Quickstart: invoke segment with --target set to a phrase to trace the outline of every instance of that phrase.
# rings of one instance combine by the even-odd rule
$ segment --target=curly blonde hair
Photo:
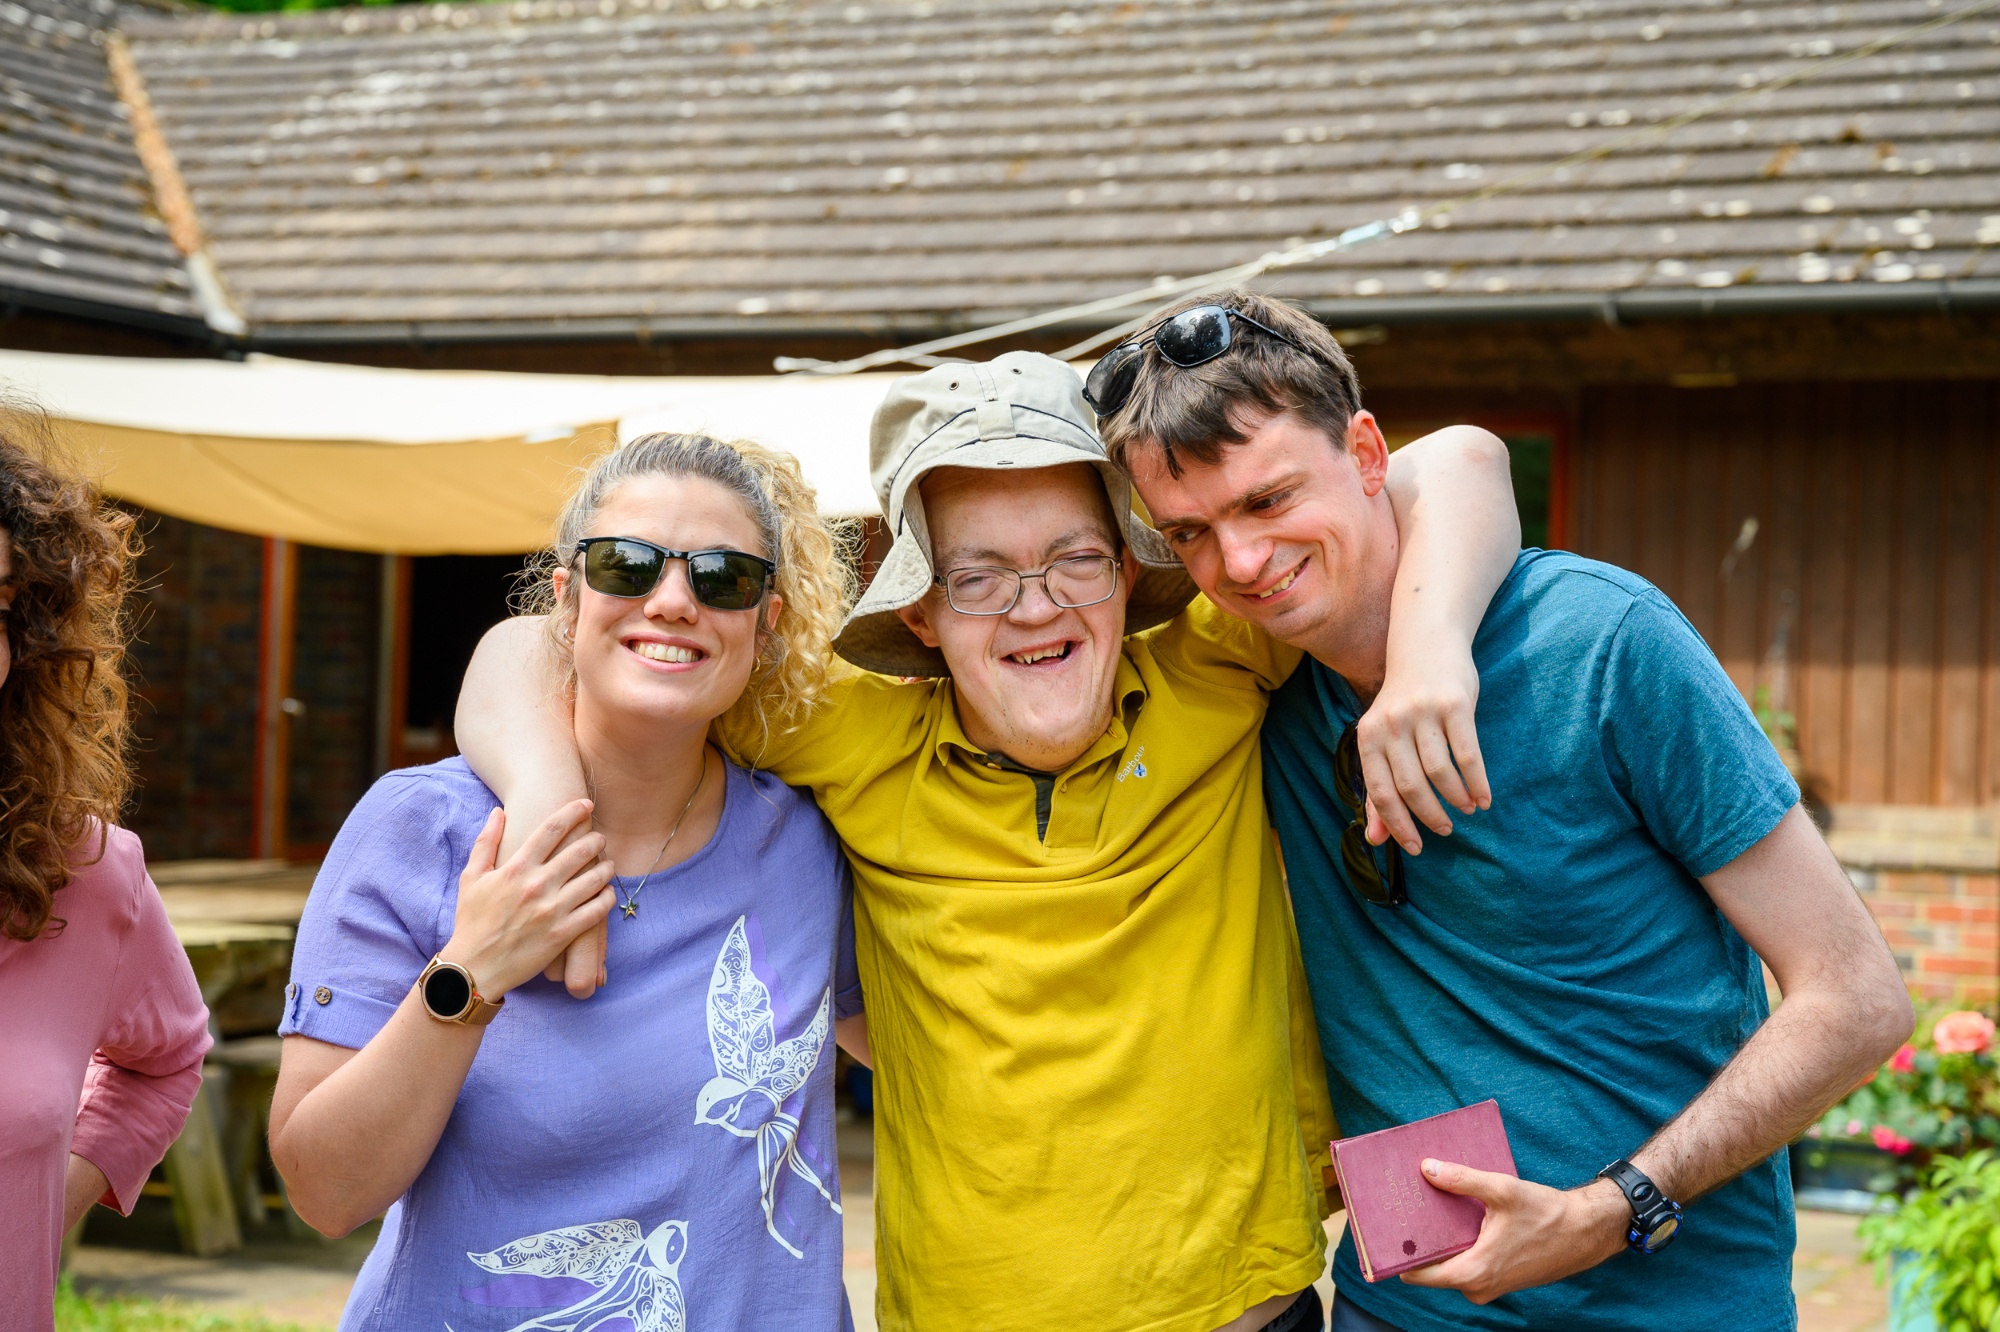
[[[128,690],[122,667],[127,638],[125,608],[137,546],[133,517],[107,504],[66,466],[44,416],[18,404],[0,403],[0,527],[10,539],[12,604],[3,624],[13,661],[0,692],[0,934],[24,942],[63,922],[53,915],[54,895],[70,883],[74,869],[103,855],[106,827],[118,819],[130,791]]]
[[[639,437],[604,454],[593,462],[558,518],[555,544],[533,566],[521,607],[528,613],[544,614],[558,654],[570,666],[569,685],[574,686],[572,646],[581,578],[568,578],[559,596],[553,574],[575,566],[577,544],[589,535],[597,514],[625,483],[650,475],[696,477],[712,481],[737,495],[761,531],[764,556],[777,564],[773,586],[783,602],[776,625],[760,634],[758,657],[744,692],[731,711],[749,711],[767,739],[797,730],[824,696],[834,656],[832,645],[855,593],[853,552],[859,541],[858,524],[820,515],[816,494],[793,457],[746,441],[727,442],[703,435],[662,433]]]

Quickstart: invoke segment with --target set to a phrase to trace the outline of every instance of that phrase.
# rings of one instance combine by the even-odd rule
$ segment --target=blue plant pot
[[[1889,1294],[1888,1332],[1941,1332],[1929,1283],[1918,1281],[1918,1270],[1914,1254],[1898,1253],[1893,1260]]]

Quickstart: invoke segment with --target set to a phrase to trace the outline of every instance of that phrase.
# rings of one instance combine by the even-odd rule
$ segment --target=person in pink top
[[[133,834],[113,825],[129,788],[122,612],[132,545],[130,517],[109,509],[89,487],[50,467],[15,440],[34,421],[19,416],[0,424],[0,795],[0,1165],[0,1330],[49,1332],[62,1236],[97,1201],[129,1214],[149,1173],[181,1130],[200,1084],[202,1058],[210,1044],[206,1009]]]

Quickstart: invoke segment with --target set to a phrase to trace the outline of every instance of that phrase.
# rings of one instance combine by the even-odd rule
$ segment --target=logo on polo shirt
[[[1127,777],[1145,778],[1149,773],[1143,762],[1145,749],[1142,745],[1135,754],[1118,773],[1117,780],[1122,783]]]

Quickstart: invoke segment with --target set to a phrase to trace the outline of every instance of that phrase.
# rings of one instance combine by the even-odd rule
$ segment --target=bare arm
[[[1490,806],[1492,798],[1473,721],[1480,684],[1470,648],[1489,603],[1520,553],[1520,531],[1506,444],[1488,431],[1463,424],[1429,434],[1391,454],[1387,485],[1402,543],[1392,602],[1384,684],[1359,724],[1358,737],[1372,813],[1368,835],[1378,842],[1391,835],[1411,855],[1422,852],[1415,819],[1442,836],[1453,828],[1439,796],[1467,814]]]
[[[586,797],[586,785],[562,688],[560,667],[551,651],[541,617],[516,617],[497,624],[485,633],[467,669],[455,714],[455,735],[465,760],[508,809],[511,832],[501,846],[502,857],[510,856],[526,832],[568,802]]]
[[[300,1216],[325,1233],[343,1235],[381,1212],[411,1186],[434,1152],[486,1030],[432,1019],[413,987],[384,1027],[359,1051],[300,1036],[287,1037],[271,1111],[271,1153]],[[504,865],[495,865],[504,821],[497,811],[478,840],[462,878],[453,933],[438,956],[466,967],[486,999],[498,998],[538,973],[584,930],[602,921],[613,903],[599,834],[566,840],[588,815],[588,805],[577,801],[543,822]]]
[[[1804,811],[1796,805],[1768,835],[1734,861],[1701,880],[1720,911],[1770,966],[1785,995],[1777,1010],[1697,1097],[1630,1158],[1671,1198],[1685,1202],[1725,1183],[1788,1143],[1887,1057],[1912,1032],[1914,1016],[1906,989],[1881,933]],[[1464,1254],[1404,1276],[1412,1284],[1460,1289],[1476,1303],[1581,1272],[1621,1251],[1631,1210],[1619,1190],[1605,1180],[1565,1192],[1448,1163],[1426,1162],[1426,1171],[1439,1188],[1480,1198],[1489,1207],[1479,1242]]]
[[[873,1068],[872,1050],[869,1043],[865,1012],[850,1017],[836,1020],[834,1026],[837,1044],[865,1067]]]
[[[510,828],[528,829],[569,802],[588,795],[562,685],[562,671],[550,649],[541,617],[518,617],[500,622],[484,635],[469,665],[456,710],[455,734],[467,763],[500,798],[510,817]],[[587,998],[605,981],[606,925],[588,931],[548,967],[548,979],[562,981],[573,998]],[[511,833],[500,848],[503,858],[513,853],[519,839]]]
[[[80,1156],[72,1154],[68,1157],[65,1182],[65,1202],[63,1220],[63,1233],[68,1234],[110,1186],[107,1178],[97,1166]]]
[[[1802,808],[1796,805],[1771,833],[1737,859],[1701,880],[1720,911],[1772,969],[1784,997],[1777,1010],[1695,1101],[1658,1133],[1633,1160],[1672,1197],[1685,1200],[1715,1189],[1796,1137],[1892,1054],[1914,1029],[1914,1011],[1893,955],[1851,882]]]

